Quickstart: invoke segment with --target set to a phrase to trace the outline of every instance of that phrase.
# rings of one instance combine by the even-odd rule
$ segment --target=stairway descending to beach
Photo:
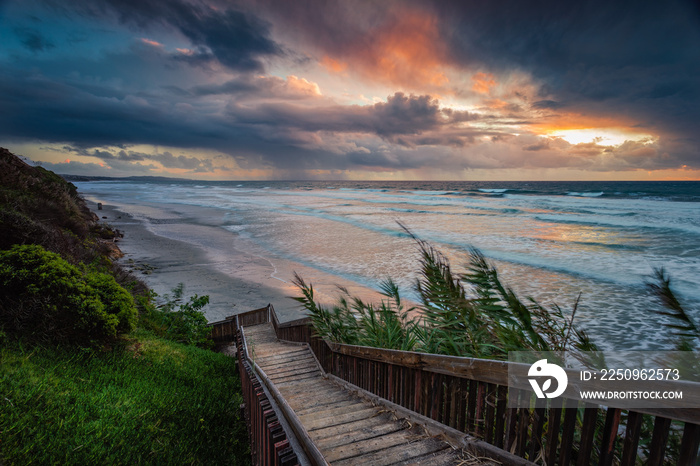
[[[243,328],[251,358],[271,381],[297,417],[310,438],[328,463],[335,465],[378,465],[401,464],[437,465],[460,464],[498,464],[465,456],[443,440],[429,436],[421,427],[412,425],[408,420],[399,418],[387,409],[351,392],[332,380],[325,378],[314,356],[308,347],[279,341],[270,322]]]
[[[668,386],[690,394],[677,402],[667,401],[672,408],[650,406],[633,409],[617,403],[600,406],[565,397],[559,406],[539,406],[525,385],[511,382],[510,369],[528,369],[527,365],[481,359],[350,345],[328,341],[317,336],[309,317],[281,323],[271,305],[211,323],[213,340],[222,348],[235,341],[238,366],[254,463],[284,466],[341,464],[372,465],[406,464],[435,465],[439,464],[534,466],[533,462],[565,465],[606,464],[665,463],[672,457],[674,465],[697,466],[700,444],[700,410],[686,409],[682,403],[697,402],[697,382],[668,382]],[[653,435],[644,454],[639,447],[645,422],[653,422]],[[510,407],[511,391],[521,401],[529,402],[530,407]],[[578,389],[600,390],[597,380],[580,385]],[[681,444],[668,441],[672,433]]]

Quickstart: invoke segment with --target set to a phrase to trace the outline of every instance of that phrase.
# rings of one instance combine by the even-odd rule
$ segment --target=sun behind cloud
[[[577,144],[595,142],[601,145],[612,145],[616,146],[622,144],[626,141],[636,141],[649,140],[652,136],[645,134],[634,133],[612,128],[587,128],[583,129],[577,129],[559,130],[551,132],[549,136],[561,138],[572,144]]]

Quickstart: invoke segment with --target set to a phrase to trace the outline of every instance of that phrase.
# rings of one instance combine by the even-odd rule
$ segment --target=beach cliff
[[[54,173],[39,166],[32,166],[5,148],[0,148],[0,234],[0,249],[7,249],[16,244],[38,244],[50,251],[58,253],[72,262],[88,262],[98,257],[116,258],[122,255],[114,241],[119,237],[119,233],[101,223],[78,194],[76,186]]]

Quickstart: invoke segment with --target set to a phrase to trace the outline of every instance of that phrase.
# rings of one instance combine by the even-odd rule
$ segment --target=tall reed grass
[[[366,303],[342,289],[337,304],[329,309],[316,302],[312,285],[296,274],[294,282],[302,294],[296,298],[307,310],[318,335],[342,343],[490,359],[507,359],[509,351],[545,351],[559,353],[569,350],[580,352],[598,350],[584,330],[577,328],[574,322],[580,295],[571,311],[567,313],[556,304],[546,307],[532,298],[522,299],[500,279],[497,270],[477,248],[469,251],[466,273],[458,274],[454,272],[447,258],[439,251],[404,228],[417,244],[420,255],[420,273],[414,285],[421,302],[407,308],[394,281],[388,278],[379,287],[383,298],[379,304]]]

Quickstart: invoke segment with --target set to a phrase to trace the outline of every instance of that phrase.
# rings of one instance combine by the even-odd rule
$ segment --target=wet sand
[[[156,234],[147,227],[144,222],[112,205],[104,204],[102,210],[98,210],[96,203],[88,200],[89,207],[105,222],[124,233],[124,237],[117,244],[125,256],[118,261],[141,279],[160,296],[168,294],[180,283],[185,283],[184,296],[208,295],[211,303],[203,310],[209,321],[221,320],[226,317],[262,307],[272,302],[281,321],[293,320],[304,316],[303,308],[289,297],[298,294],[296,288],[273,277],[275,271],[273,264],[261,257],[236,250],[230,246],[230,235],[214,225],[199,225],[175,219],[161,228],[177,230],[188,238],[201,238],[207,244],[198,245],[188,241],[183,241]]]

